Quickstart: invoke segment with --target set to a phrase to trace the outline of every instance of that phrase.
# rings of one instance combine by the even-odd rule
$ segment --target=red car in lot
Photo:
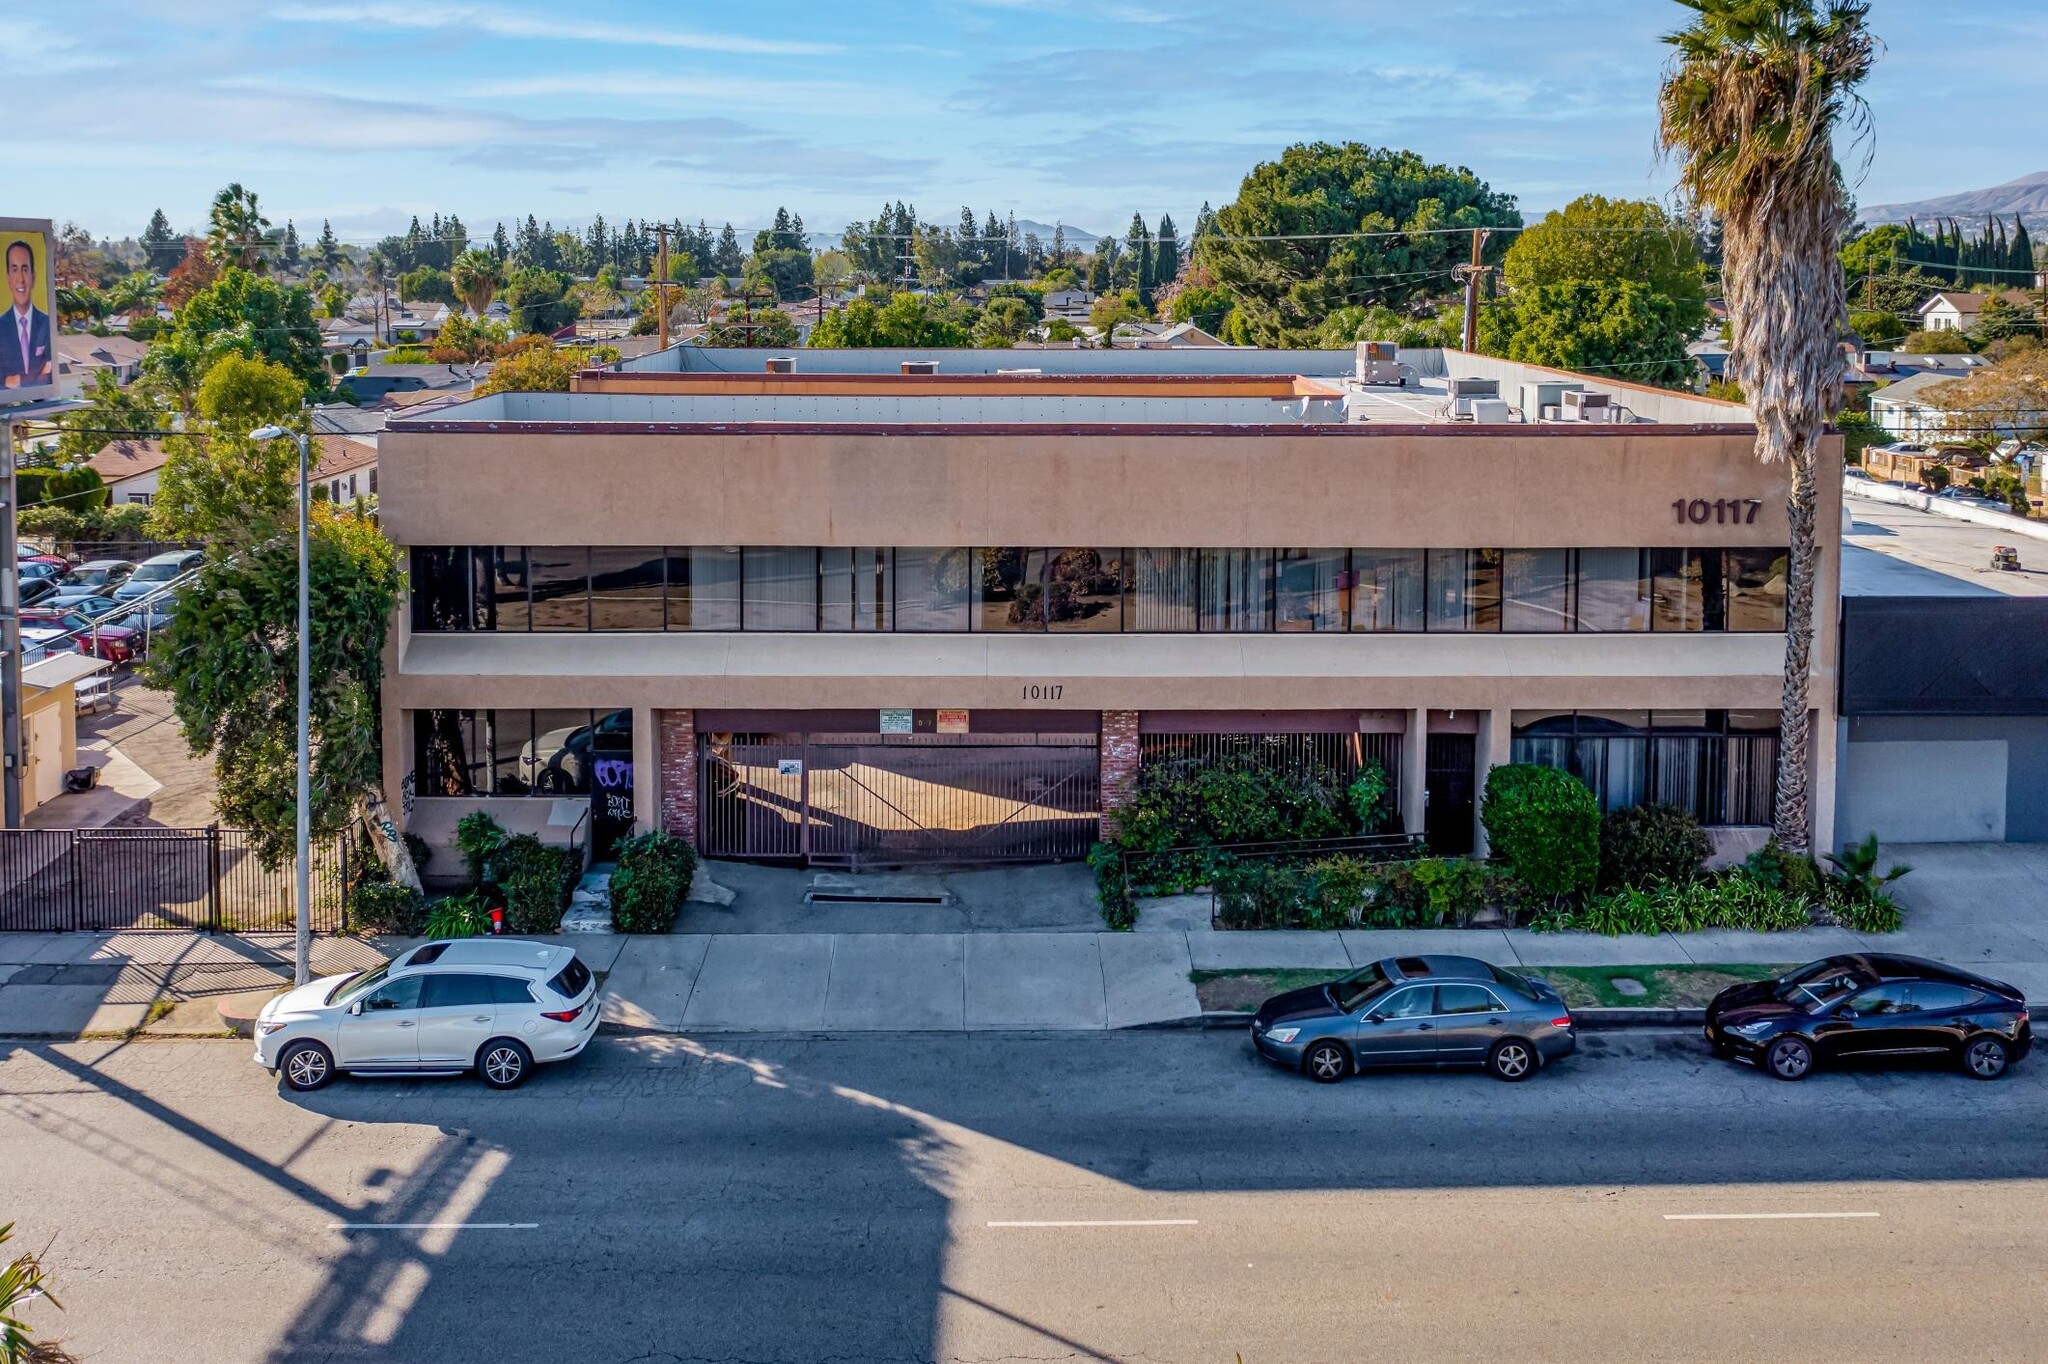
[[[19,614],[24,625],[32,623],[73,632],[80,652],[117,664],[131,662],[139,652],[138,630],[126,626],[97,623],[81,612],[56,608],[23,607]]]

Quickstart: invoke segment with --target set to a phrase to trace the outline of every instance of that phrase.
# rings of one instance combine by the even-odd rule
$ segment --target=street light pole
[[[310,982],[310,661],[309,436],[304,428],[293,434],[298,452],[298,552],[296,845],[295,860],[295,986]],[[268,440],[289,434],[281,426],[268,425],[251,433],[253,439]]]

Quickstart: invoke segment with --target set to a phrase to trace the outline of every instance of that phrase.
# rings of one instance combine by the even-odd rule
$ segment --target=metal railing
[[[180,930],[231,933],[291,930],[294,924],[294,878],[290,864],[266,868],[255,855],[252,834],[214,826],[203,828],[0,829],[0,931]],[[346,894],[361,855],[343,838],[314,845],[311,862],[311,922],[315,932],[337,932],[346,929]]]

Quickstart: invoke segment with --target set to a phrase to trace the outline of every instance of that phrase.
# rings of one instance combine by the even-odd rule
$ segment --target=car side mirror
[[[360,999],[351,1003],[348,1007],[347,1012],[352,1016],[360,1016],[363,1011],[363,1003]]]
[[[1377,1012],[1370,1012],[1364,1016],[1363,1021],[1376,1025],[1385,1023],[1385,1016]]]

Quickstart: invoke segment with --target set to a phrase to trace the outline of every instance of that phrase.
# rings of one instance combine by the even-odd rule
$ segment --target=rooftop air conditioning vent
[[[939,362],[935,360],[907,360],[900,363],[900,372],[904,375],[933,375],[938,372]]]
[[[1567,390],[1561,396],[1562,418],[1566,421],[1605,423],[1613,419],[1611,398],[1609,394],[1582,390]]]
[[[1510,423],[1512,408],[1505,400],[1482,398],[1473,401],[1471,405],[1472,420],[1477,424],[1488,425],[1504,425]]]
[[[1355,378],[1363,385],[1399,385],[1403,382],[1398,357],[1397,343],[1380,341],[1364,341],[1356,343]]]
[[[783,374],[794,373],[795,357],[770,357],[764,361],[764,372]]]
[[[1455,377],[1448,380],[1447,389],[1452,415],[1456,417],[1470,417],[1472,403],[1478,399],[1497,399],[1500,394],[1499,380],[1473,377]]]

